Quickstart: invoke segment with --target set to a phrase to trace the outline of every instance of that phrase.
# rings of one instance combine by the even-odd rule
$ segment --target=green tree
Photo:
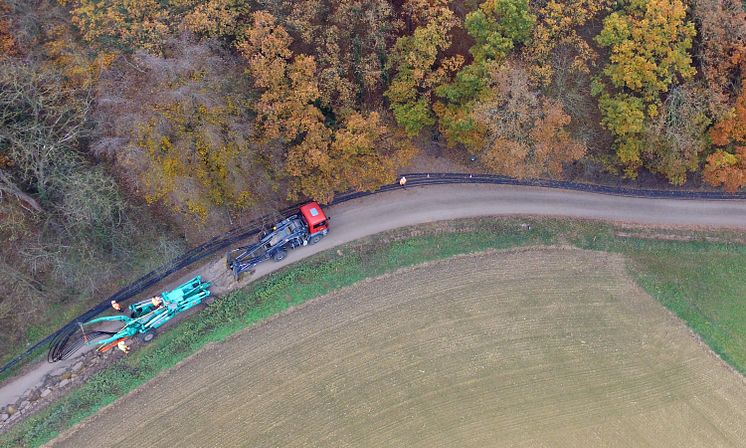
[[[433,107],[438,117],[439,129],[446,139],[449,145],[462,144],[475,151],[482,145],[484,127],[474,120],[472,113],[476,103],[485,93],[491,71],[495,70],[516,44],[523,43],[531,36],[531,31],[536,19],[530,12],[527,0],[487,0],[477,9],[466,16],[465,24],[467,31],[476,43],[469,49],[473,57],[473,62],[459,70],[450,82],[438,86],[435,91],[440,100]]]
[[[470,51],[476,62],[502,59],[509,54],[517,43],[524,43],[529,39],[536,17],[529,12],[528,0],[488,0],[480,5],[479,9],[468,14],[465,20],[465,26],[470,36],[474,38],[475,42]]]
[[[417,27],[412,35],[401,37],[397,40],[391,52],[388,67],[397,71],[385,94],[397,122],[410,137],[416,135],[424,128],[436,124],[431,108],[432,90],[444,75],[443,71],[435,69],[439,53],[450,46],[450,31],[457,23],[454,13],[448,8],[446,1],[435,1],[433,6],[413,14],[415,21],[427,20],[427,22]]]
[[[686,5],[680,0],[633,0],[626,3],[623,11],[615,12],[604,18],[604,27],[596,38],[597,43],[610,49],[610,63],[602,70],[611,85],[603,87],[597,79],[594,87],[595,93],[600,94],[599,103],[603,115],[602,124],[614,134],[617,154],[624,167],[627,176],[634,178],[643,161],[641,155],[643,148],[641,133],[646,119],[657,116],[662,94],[667,93],[672,86],[690,78],[695,74],[690,53],[695,32],[693,24],[686,20]],[[649,156],[649,160],[661,158]]]
[[[652,171],[665,176],[673,185],[682,185],[686,180],[688,172],[693,172],[699,169],[702,154],[709,149],[710,143],[707,133],[711,121],[708,115],[708,109],[706,89],[696,84],[690,83],[673,87],[663,103],[657,116],[647,120],[642,136],[643,142],[642,157],[645,165]]]

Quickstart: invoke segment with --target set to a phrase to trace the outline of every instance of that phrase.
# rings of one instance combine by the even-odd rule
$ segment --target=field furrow
[[[628,279],[621,256],[573,249],[544,249],[463,256],[421,266],[360,283],[307,304],[195,355],[54,441],[54,447],[131,447],[133,440],[150,447],[403,446],[409,447],[476,446],[576,447],[581,446],[745,446],[746,383],[699,343],[685,326]]]

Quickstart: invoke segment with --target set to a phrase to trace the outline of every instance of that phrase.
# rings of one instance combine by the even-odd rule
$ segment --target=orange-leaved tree
[[[727,191],[733,192],[746,186],[746,146],[740,146],[735,148],[734,153],[718,150],[708,157],[704,172],[704,178],[707,183],[716,186],[722,186]]]
[[[262,93],[254,108],[257,114],[256,120],[261,140],[265,142],[277,139],[289,146],[284,164],[286,173],[291,177],[290,196],[295,197],[301,194],[325,201],[333,195],[334,181],[330,164],[329,149],[331,131],[324,125],[324,116],[314,103],[320,96],[316,78],[316,64],[314,58],[306,55],[294,55],[290,48],[292,38],[269,12],[259,11],[252,14],[252,23],[237,48],[247,60],[249,73]]]
[[[720,146],[727,146],[733,144],[746,144],[746,73],[742,81],[740,93],[736,100],[733,108],[719,121],[712,128],[710,134],[713,144]]]
[[[321,105],[326,109],[333,109],[335,118],[343,119],[356,110],[370,110],[381,105],[381,92],[385,80],[384,67],[388,49],[393,42],[396,23],[392,4],[387,0],[344,0],[331,2],[316,0],[297,0],[287,3],[288,14],[284,23],[297,39],[298,47],[313,48],[317,63]]]
[[[712,143],[725,148],[717,150],[707,158],[707,162],[704,173],[705,180],[709,183],[716,186],[723,185],[727,191],[733,191],[746,186],[746,57],[741,63],[741,68],[743,72],[739,94],[732,109],[719,121],[714,125],[710,132]]]
[[[337,130],[327,126],[324,115],[317,105],[321,95],[318,84],[315,58],[300,54],[294,55],[290,49],[291,37],[270,13],[261,11],[253,14],[251,27],[246,30],[245,38],[238,46],[239,50],[247,59],[249,71],[262,94],[255,105],[259,135],[263,141],[278,140],[287,146],[283,169],[291,178],[289,194],[291,198],[306,196],[324,202],[330,202],[336,192],[351,188],[370,190],[393,180],[397,169],[408,160],[412,150],[381,122],[377,113],[365,115],[356,112],[347,116]]]
[[[692,0],[692,12],[698,30],[699,42],[697,55],[703,76],[709,86],[708,97],[713,114],[717,117],[728,110],[732,104],[732,99],[738,94],[734,81],[740,79],[739,72],[742,61],[746,56],[746,12],[743,7],[741,0]]]
[[[572,138],[567,129],[570,119],[559,102],[540,98],[538,92],[531,90],[526,69],[513,62],[509,62],[502,68],[494,72],[489,96],[475,107],[474,116],[486,130],[486,144],[481,153],[481,161],[490,171],[520,178],[526,177],[561,176],[564,164],[580,159],[586,152],[585,146]]]
[[[2,0],[0,0],[0,58],[18,55],[19,50],[11,29],[11,24],[9,18],[10,8],[6,2]]]

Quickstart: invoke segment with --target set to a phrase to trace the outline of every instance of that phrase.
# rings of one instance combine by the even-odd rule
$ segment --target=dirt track
[[[626,277],[622,257],[571,249],[551,249],[461,257],[411,269],[344,289],[203,351],[66,434],[55,446],[86,447],[126,447],[134,442],[152,447],[264,446],[542,446],[565,447],[588,446],[744,446],[746,433],[746,383],[693,338],[685,326]]]
[[[416,187],[363,198],[329,208],[327,212],[332,217],[330,234],[318,244],[290,252],[286,260],[280,263],[265,263],[258,266],[253,279],[274,271],[281,267],[335,246],[389,230],[429,222],[473,217],[514,215],[557,216],[643,224],[654,226],[676,226],[746,230],[746,201],[714,201],[631,198],[542,188],[483,185],[438,185],[423,187]],[[213,291],[220,294],[238,286],[230,278],[222,260],[184,274],[179,280],[186,280],[197,272],[215,281]],[[241,285],[245,284],[251,279],[247,277]]]
[[[331,234],[315,246],[292,251],[283,263],[265,263],[259,266],[254,279],[325,249],[387,230],[431,221],[483,216],[520,215],[563,216],[666,226],[679,226],[746,229],[746,201],[669,200],[621,197],[545,188],[481,185],[446,185],[411,188],[364,198],[331,208],[328,213],[333,217]],[[221,294],[237,287],[225,269],[223,260],[219,260],[192,269],[166,281],[162,288],[179,284],[197,273],[214,282],[213,292]],[[39,383],[45,375],[61,365],[42,363],[0,387],[0,405],[14,401],[27,389]],[[71,358],[64,363],[72,366],[77,359]],[[250,281],[247,276],[242,285]]]

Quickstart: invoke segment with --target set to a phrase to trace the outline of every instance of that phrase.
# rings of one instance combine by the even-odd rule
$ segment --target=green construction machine
[[[170,291],[164,292],[157,296],[131,304],[127,309],[129,315],[124,314],[125,310],[121,309],[122,314],[99,317],[83,323],[78,322],[78,328],[73,328],[65,334],[55,340],[50,348],[48,358],[51,363],[66,358],[86,344],[98,346],[98,351],[106,351],[114,347],[121,341],[138,336],[142,342],[148,343],[157,335],[157,329],[181,313],[203,303],[209,305],[214,300],[209,291],[210,283],[203,280],[198,276]]]

